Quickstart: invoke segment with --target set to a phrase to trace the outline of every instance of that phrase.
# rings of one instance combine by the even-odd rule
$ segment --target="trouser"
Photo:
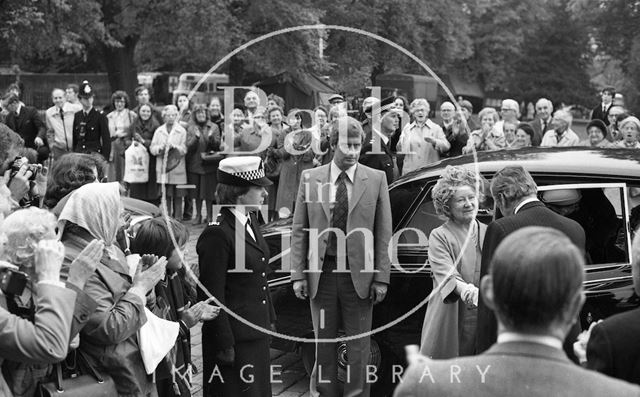
[[[360,334],[370,331],[372,322],[372,303],[370,299],[363,299],[358,296],[353,284],[350,273],[343,273],[323,272],[320,279],[316,296],[310,302],[314,331],[317,338],[335,338],[338,332],[338,328],[341,323],[346,336]],[[336,354],[336,343],[316,343],[316,360],[310,380],[310,396],[340,396],[337,377],[338,369]],[[366,366],[369,362],[370,350],[370,337],[366,336],[346,342],[348,366],[344,386],[344,396],[369,396],[370,386],[366,380]],[[324,266],[328,265],[326,259]]]

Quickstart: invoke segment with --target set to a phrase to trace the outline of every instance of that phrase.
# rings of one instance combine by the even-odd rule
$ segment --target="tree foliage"
[[[19,64],[23,70],[45,72],[107,71],[113,89],[132,89],[137,71],[201,72],[207,70],[229,52],[252,39],[279,29],[308,24],[318,24],[351,26],[380,35],[406,48],[440,74],[456,73],[468,81],[478,81],[486,90],[507,93],[521,100],[545,95],[556,101],[577,102],[589,95],[590,86],[584,72],[589,69],[589,39],[596,38],[600,51],[618,59],[625,74],[640,74],[640,35],[635,28],[639,23],[638,1],[617,0],[320,0],[31,0],[0,0],[0,48],[8,48],[8,62]],[[261,42],[241,52],[218,71],[229,73],[233,84],[246,84],[283,71],[310,71],[330,76],[338,89],[353,93],[372,82],[376,74],[393,72],[424,73],[417,63],[385,43],[349,32],[309,30],[284,34]],[[320,57],[320,44],[324,55]]]

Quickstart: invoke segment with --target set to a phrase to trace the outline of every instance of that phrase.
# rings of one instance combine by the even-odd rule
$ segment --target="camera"
[[[10,173],[10,178],[13,178],[19,171],[23,165],[27,164],[27,170],[32,173],[29,179],[31,181],[35,180],[37,173],[41,170],[42,166],[39,164],[29,164],[29,160],[25,157],[17,156],[11,164],[10,167],[11,172]]]
[[[0,290],[6,295],[21,295],[23,292],[30,277],[26,273],[10,268],[5,268],[0,270]]]

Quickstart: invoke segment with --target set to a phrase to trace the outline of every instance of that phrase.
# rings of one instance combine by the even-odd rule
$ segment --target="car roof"
[[[621,148],[594,148],[576,147],[546,148],[530,147],[527,148],[477,152],[478,171],[482,173],[494,173],[508,165],[521,165],[531,173],[537,173],[587,175],[611,175],[617,177],[623,177],[640,178],[640,150]],[[396,186],[435,176],[440,176],[445,166],[462,166],[474,168],[473,154],[470,154],[442,160],[402,176],[390,186]]]

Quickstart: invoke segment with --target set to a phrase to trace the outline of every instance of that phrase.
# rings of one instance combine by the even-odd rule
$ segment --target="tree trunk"
[[[127,37],[123,42],[123,47],[110,47],[102,44],[102,49],[110,87],[112,92],[119,90],[124,90],[129,96],[132,104],[134,99],[134,90],[138,84],[137,77],[137,68],[134,59],[135,48],[138,42],[137,38]]]

